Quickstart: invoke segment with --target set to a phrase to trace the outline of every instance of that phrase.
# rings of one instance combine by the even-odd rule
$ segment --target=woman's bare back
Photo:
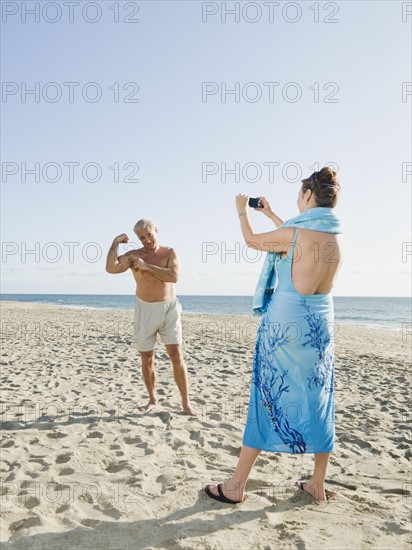
[[[322,294],[327,294],[331,292],[342,263],[342,241],[340,235],[299,228],[293,257],[292,268],[292,280],[296,291],[303,295]]]

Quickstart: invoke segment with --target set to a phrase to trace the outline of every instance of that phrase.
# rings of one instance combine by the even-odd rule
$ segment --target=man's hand
[[[180,273],[180,261],[176,251],[171,248],[169,258],[167,263],[167,267],[160,267],[154,264],[147,263],[140,258],[136,258],[131,261],[131,265],[133,269],[149,273],[161,281],[167,283],[176,283]]]
[[[128,242],[129,238],[128,237],[125,233],[122,234],[116,237],[113,241],[113,245],[115,245],[119,244],[124,243],[124,244]]]
[[[137,270],[139,269],[142,271],[147,271],[148,269],[148,263],[147,265],[145,261],[140,258],[138,258],[134,260],[132,265],[133,269]]]

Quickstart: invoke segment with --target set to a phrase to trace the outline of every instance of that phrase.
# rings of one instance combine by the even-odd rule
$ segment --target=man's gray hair
[[[137,222],[136,223],[134,227],[134,232],[136,233],[138,227],[151,228],[157,231],[157,227],[154,221],[153,220],[144,218],[145,219],[141,219]]]

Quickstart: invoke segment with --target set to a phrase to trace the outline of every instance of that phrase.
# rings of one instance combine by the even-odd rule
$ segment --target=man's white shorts
[[[158,332],[161,340],[165,344],[182,344],[182,334],[181,317],[182,307],[177,297],[166,301],[158,302],[146,302],[136,297],[134,313],[134,333],[131,340],[131,346],[141,352],[154,350]]]

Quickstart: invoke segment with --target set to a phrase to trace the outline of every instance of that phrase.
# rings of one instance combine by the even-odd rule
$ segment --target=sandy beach
[[[147,401],[137,352],[130,347],[133,311],[95,310],[1,301],[2,341],[2,435],[1,450],[2,506],[1,537],[3,549],[238,549],[389,549],[409,549],[411,544],[411,405],[409,399],[411,383],[411,339],[399,332],[337,324],[335,342],[336,441],[327,476],[327,488],[337,493],[329,502],[317,503],[294,486],[294,481],[310,477],[314,455],[301,455],[261,453],[247,487],[248,500],[240,506],[233,507],[208,499],[202,488],[208,482],[223,481],[234,468],[239,453],[247,411],[254,345],[258,321],[252,317],[183,314],[184,354],[190,377],[190,391],[194,406],[202,413],[197,419],[180,413],[180,398],[165,349],[160,343],[156,350],[159,408],[146,416],[137,409]]]

